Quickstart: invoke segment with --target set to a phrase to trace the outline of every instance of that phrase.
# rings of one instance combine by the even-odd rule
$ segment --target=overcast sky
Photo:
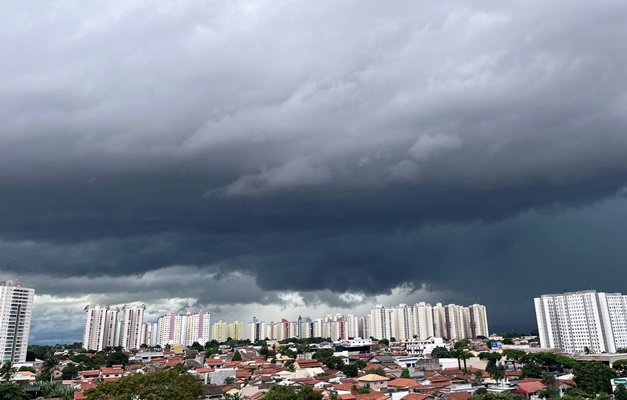
[[[130,0],[97,2],[43,0],[38,2],[3,2],[0,27],[0,279],[19,279],[37,292],[30,343],[81,341],[85,304],[147,304],[149,321],[167,312],[209,311],[214,321],[314,317],[337,312],[365,315],[376,302],[388,305],[421,301],[487,305],[491,331],[535,327],[532,297],[545,293],[584,289],[626,292],[627,178],[627,2],[621,1],[334,1],[183,1],[160,3]]]

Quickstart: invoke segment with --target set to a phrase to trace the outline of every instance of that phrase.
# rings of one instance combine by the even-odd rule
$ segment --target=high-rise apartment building
[[[266,337],[266,326],[265,322],[259,321],[253,316],[253,321],[247,324],[247,338],[253,343],[254,343],[260,340],[264,340]]]
[[[374,309],[372,309],[370,314],[371,318],[371,331],[370,335],[377,339],[389,339],[393,337],[391,315],[391,310],[382,305],[376,305]]]
[[[85,319],[83,339],[83,347],[87,349],[100,351],[107,347],[114,347],[119,346],[126,350],[139,349],[142,344],[145,344],[145,328],[143,322],[143,316],[146,308],[144,305],[140,306],[135,306],[111,307],[107,305],[103,308],[97,305],[93,308],[88,305],[84,308],[85,314]],[[121,315],[122,319],[118,319]]]
[[[210,314],[202,312],[196,313],[187,312],[185,315],[168,314],[158,319],[158,344],[163,347],[168,344],[181,344],[185,346],[189,346],[196,342],[203,345],[210,340],[211,333]]]
[[[470,337],[475,338],[481,336],[488,337],[489,335],[486,307],[483,305],[478,304],[474,304],[467,307],[467,314],[468,328],[470,331]]]
[[[393,329],[395,332],[394,338],[398,341],[404,341],[411,340],[416,333],[414,315],[412,308],[405,304],[399,304],[398,306],[392,309],[392,319]]]
[[[437,302],[434,307],[424,301],[411,306],[402,303],[393,308],[387,308],[378,304],[371,312],[365,325],[368,327],[366,336],[371,336],[378,339],[395,339],[399,341],[420,340],[424,341],[431,337],[438,337],[456,340],[475,338],[479,336],[488,336],[487,316],[485,306],[477,304],[465,307],[454,304],[443,305]]]
[[[104,308],[98,305],[92,308],[88,305],[84,308],[85,314],[85,319],[83,339],[83,347],[86,349],[100,351],[107,347],[113,347],[118,345],[116,340],[117,318],[119,311],[119,307],[111,308],[108,304]]]
[[[120,336],[121,340],[120,345],[124,350],[139,349],[143,342],[142,332],[143,326],[143,318],[146,307],[145,305],[127,307],[126,305],[121,308],[123,318],[122,321],[122,326]]]
[[[416,334],[418,340],[425,340],[428,338],[435,336],[434,329],[434,319],[433,308],[430,304],[423,302],[419,302],[413,306],[414,321],[416,328]]]
[[[586,291],[570,292],[559,294],[548,294],[534,299],[541,348],[561,348],[568,352],[582,352],[587,349],[592,352],[602,352],[615,353],[618,349],[627,348],[627,296],[617,293],[607,293],[590,290]]]
[[[0,360],[3,364],[8,361],[13,363],[20,362],[25,362],[29,336],[32,311],[35,289],[22,287],[20,282],[16,280],[11,281],[0,281],[0,346],[1,356]]]

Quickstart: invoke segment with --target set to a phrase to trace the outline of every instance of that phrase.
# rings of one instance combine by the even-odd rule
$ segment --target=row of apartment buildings
[[[86,317],[83,343],[87,349],[100,350],[106,347],[120,346],[125,349],[139,348],[143,343],[149,346],[179,344],[190,347],[195,341],[203,345],[213,339],[222,342],[228,339],[248,339],[254,342],[265,339],[280,340],[291,338],[305,338],[320,337],[342,340],[359,337],[373,337],[377,339],[394,339],[398,341],[423,340],[432,337],[440,337],[455,340],[488,336],[488,326],[485,306],[476,304],[465,307],[454,304],[443,305],[438,302],[434,307],[424,301],[411,306],[404,304],[389,308],[379,304],[365,317],[337,314],[315,319],[299,317],[296,321],[282,320],[268,323],[255,319],[247,324],[245,332],[241,322],[226,323],[221,321],[211,325],[209,313],[166,314],[153,323],[142,322],[145,306],[137,307],[85,307]]]
[[[85,315],[85,319],[83,335],[83,347],[87,349],[100,351],[107,347],[115,347],[119,346],[125,349],[138,349],[144,343],[145,335],[143,319],[146,306],[133,306],[111,307],[107,304],[104,308],[98,305],[92,308],[88,304],[84,309]]]
[[[627,296],[620,293],[608,293],[589,290],[585,291],[569,292],[558,294],[548,294],[534,299],[541,348],[560,348],[572,353],[588,351],[595,353],[600,353],[604,352],[613,353],[620,349],[627,349]]]
[[[459,340],[489,335],[486,307],[477,303],[466,307],[453,304],[444,305],[437,303],[434,307],[424,301],[411,306],[404,304],[389,308],[379,304],[365,317],[337,314],[313,320],[300,317],[295,321],[282,320],[268,323],[255,319],[247,325],[247,338],[253,342],[264,338],[279,340],[295,337],[301,338],[320,337],[330,338],[334,340],[345,340],[356,337],[373,337],[377,339],[396,339],[397,341],[424,340],[430,337],[441,337],[453,340]]]

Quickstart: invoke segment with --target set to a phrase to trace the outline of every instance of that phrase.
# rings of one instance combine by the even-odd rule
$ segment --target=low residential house
[[[115,381],[121,378],[124,374],[124,370],[120,368],[101,368],[100,373],[101,371],[100,376],[102,380],[106,382],[111,381]]]
[[[387,383],[387,387],[391,388],[395,388],[397,390],[405,390],[412,391],[416,388],[420,386],[417,382],[416,380],[408,378],[398,378],[392,380]]]
[[[15,382],[35,382],[37,378],[36,374],[30,371],[20,371],[13,373],[11,376],[10,381]]]
[[[382,366],[395,365],[397,360],[393,357],[389,355],[377,355],[369,360],[370,363],[377,364],[378,366]]]
[[[237,368],[220,368],[206,374],[208,375],[209,383],[220,386],[221,385],[225,385],[228,381],[232,380],[234,383],[236,379]]]
[[[355,399],[358,400],[390,400],[391,396],[388,394],[380,392],[374,391],[373,392],[365,394],[355,394]]]
[[[84,382],[88,381],[92,381],[100,377],[101,371],[99,370],[87,370],[83,371],[79,371],[79,379]]]
[[[542,382],[534,381],[523,381],[518,383],[517,384],[517,388],[511,391],[513,393],[520,394],[524,396],[528,399],[539,399],[539,393],[547,388]]]
[[[294,368],[297,369],[316,368],[320,368],[322,367],[322,363],[317,360],[313,359],[307,360],[301,359],[297,359],[294,363]]]
[[[428,394],[410,393],[400,398],[402,399],[400,400],[434,400],[434,397]]]
[[[389,386],[387,384],[390,379],[376,374],[369,374],[358,378],[359,385],[363,387],[368,386],[373,390],[377,391],[381,391],[381,389],[385,389]]]
[[[206,367],[210,367],[214,369],[216,369],[224,367],[225,361],[221,359],[217,358],[208,358],[206,359],[205,360],[205,365]]]
[[[569,389],[575,388],[577,386],[575,382],[572,380],[565,380],[557,379],[555,382],[560,393],[560,397],[561,397],[567,393],[565,392]]]

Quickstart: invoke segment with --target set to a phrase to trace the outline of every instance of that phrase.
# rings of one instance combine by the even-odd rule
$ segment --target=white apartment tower
[[[470,336],[468,330],[468,325],[466,322],[466,313],[464,307],[454,304],[449,304],[444,307],[445,311],[445,322],[444,337],[450,340],[459,340],[464,339]]]
[[[159,318],[158,323],[158,343],[162,347],[168,344],[181,344],[185,346],[191,346],[195,341],[203,345],[210,340],[211,331],[210,318],[210,314],[202,312],[196,313],[187,312],[185,315],[179,315],[172,313]]]
[[[393,333],[391,319],[391,310],[382,305],[376,305],[374,309],[372,309],[370,314],[371,318],[371,324],[370,335],[376,339],[389,339],[393,337]]]
[[[143,318],[146,307],[145,305],[127,307],[126,305],[121,308],[123,317],[120,337],[121,337],[120,345],[124,350],[139,349],[144,339],[142,335],[143,325]]]
[[[467,314],[468,328],[470,331],[470,338],[476,338],[480,336],[488,337],[489,335],[486,307],[484,305],[476,304],[472,304],[467,309]]]
[[[413,337],[416,333],[414,315],[412,308],[405,304],[399,304],[398,306],[392,309],[392,322],[394,326],[393,329],[395,333],[394,338],[398,341],[402,341],[413,340]]]
[[[591,290],[587,291],[571,292],[559,294],[548,294],[534,299],[537,320],[541,347],[546,348],[561,348],[568,352],[583,352],[586,348],[595,353],[603,352],[614,353],[621,348],[627,348],[627,296],[617,293],[607,293]]]
[[[35,290],[34,289],[22,287],[20,282],[16,280],[9,281],[0,281],[0,350],[2,353],[0,361],[4,364],[6,362],[16,363],[21,362],[25,362],[29,336],[33,302]]]
[[[118,345],[116,340],[117,317],[120,309],[116,307],[112,309],[107,304],[103,309],[99,304],[92,308],[88,305],[84,308],[85,315],[85,319],[83,339],[83,347],[86,349],[100,351],[107,347],[113,347]]]
[[[420,302],[415,304],[413,308],[415,328],[415,332],[418,340],[426,340],[427,338],[435,336],[434,329],[434,320],[433,307],[429,304],[424,302]]]

